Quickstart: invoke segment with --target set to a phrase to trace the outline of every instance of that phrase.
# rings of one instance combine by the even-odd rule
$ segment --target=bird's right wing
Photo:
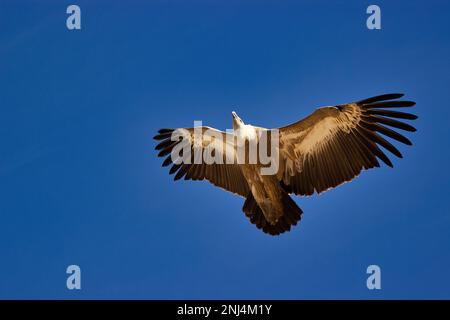
[[[401,153],[389,142],[383,138],[381,134],[408,145],[412,144],[407,138],[386,126],[413,132],[415,128],[394,118],[414,120],[417,116],[407,113],[385,109],[414,106],[415,102],[392,100],[400,98],[404,94],[388,94],[370,98],[356,102],[337,106],[320,108],[306,118],[293,124],[279,129],[280,141],[280,163],[278,177],[290,192],[301,195],[310,195],[315,192],[320,193],[350,180],[359,175],[362,170],[380,166],[377,158],[392,168],[392,163],[378,144],[398,157],[402,157]]]
[[[236,151],[234,145],[234,138],[231,134],[208,127],[203,126],[194,128],[166,129],[160,129],[154,139],[162,141],[157,145],[155,149],[160,151],[158,157],[166,157],[163,163],[163,166],[173,165],[168,173],[175,174],[174,181],[184,177],[185,180],[202,180],[206,179],[214,185],[236,194],[246,197],[250,191],[247,183],[236,160]]]

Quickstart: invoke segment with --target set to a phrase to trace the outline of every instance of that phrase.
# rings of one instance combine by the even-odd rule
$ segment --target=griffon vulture
[[[170,174],[175,174],[175,181],[183,177],[187,180],[207,180],[216,186],[246,198],[242,209],[251,222],[259,229],[270,235],[278,235],[289,230],[299,222],[302,216],[302,211],[292,199],[289,194],[305,196],[321,193],[353,179],[364,169],[369,169],[380,166],[379,159],[388,166],[393,167],[386,150],[402,159],[402,153],[381,135],[411,146],[411,141],[391,128],[412,132],[417,131],[413,126],[395,119],[415,120],[418,116],[390,109],[415,106],[415,102],[399,100],[403,95],[394,93],[382,95],[346,104],[319,108],[306,118],[276,130],[277,134],[276,152],[269,154],[278,161],[276,172],[272,174],[262,174],[261,169],[266,166],[258,160],[250,163],[248,155],[244,155],[243,161],[204,162],[202,156],[207,151],[215,158],[235,160],[239,158],[237,138],[243,139],[247,152],[251,143],[260,144],[261,134],[274,130],[247,125],[232,111],[233,131],[224,132],[205,126],[177,129],[160,129],[154,139],[162,141],[154,148],[159,151],[158,157],[166,157],[163,163],[163,167],[171,165]],[[182,144],[186,147],[177,156],[173,151]]]

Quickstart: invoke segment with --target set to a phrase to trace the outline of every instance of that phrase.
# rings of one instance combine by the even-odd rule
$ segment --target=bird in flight
[[[409,139],[391,128],[412,132],[417,131],[414,127],[397,119],[415,120],[418,116],[391,109],[415,106],[413,101],[398,100],[404,94],[392,93],[377,96],[346,104],[318,108],[309,116],[292,124],[276,129],[268,129],[245,124],[236,113],[232,111],[233,123],[233,131],[224,132],[205,126],[195,126],[191,128],[169,129],[160,129],[154,139],[162,141],[154,148],[159,151],[158,157],[166,157],[163,163],[164,167],[171,165],[169,174],[175,174],[174,180],[207,180],[214,185],[245,198],[242,210],[251,222],[264,232],[271,235],[278,235],[288,231],[300,221],[303,212],[289,194],[305,196],[321,193],[349,181],[358,176],[363,169],[369,169],[380,166],[379,160],[388,166],[393,167],[386,151],[402,159],[402,155],[397,148],[382,136],[385,136],[407,145],[412,145]],[[260,154],[252,158],[251,153],[252,146],[262,149],[264,143],[270,150],[270,159],[277,164],[264,162]],[[263,173],[270,165],[273,170]]]

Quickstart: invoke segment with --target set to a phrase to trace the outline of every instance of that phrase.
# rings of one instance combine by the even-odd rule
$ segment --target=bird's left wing
[[[154,148],[159,151],[158,157],[166,157],[163,163],[163,167],[172,164],[169,174],[175,174],[174,181],[182,178],[183,176],[185,180],[202,180],[206,179],[214,185],[236,194],[246,197],[250,191],[247,183],[236,160],[236,153],[233,135],[225,132],[204,126],[203,127],[172,129],[160,129],[154,139],[162,141]]]
[[[293,124],[279,129],[280,141],[280,165],[278,173],[278,177],[289,192],[302,195],[310,195],[315,192],[320,193],[350,180],[359,175],[362,170],[380,166],[377,158],[392,168],[393,165],[380,146],[401,158],[401,153],[389,142],[380,135],[381,134],[410,146],[410,140],[386,126],[413,132],[417,129],[394,118],[414,120],[417,116],[403,112],[387,110],[391,108],[411,107],[416,104],[411,101],[405,101],[393,100],[400,98],[404,94],[385,94],[349,104],[320,108],[306,118]]]

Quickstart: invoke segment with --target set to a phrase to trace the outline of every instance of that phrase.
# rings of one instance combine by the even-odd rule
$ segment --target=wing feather
[[[417,130],[411,125],[391,118],[413,120],[418,118],[414,114],[384,109],[391,108],[402,108],[415,106],[415,102],[395,100],[401,98],[404,94],[386,94],[339,106],[320,108],[304,119],[293,124],[280,128],[280,158],[282,162],[278,173],[278,177],[285,188],[290,192],[302,195],[311,195],[315,192],[320,193],[351,180],[360,174],[362,170],[380,166],[378,158],[388,166],[393,167],[392,162],[380,146],[397,157],[402,158],[400,151],[390,142],[382,135],[407,145],[412,145],[410,140],[390,127],[412,132]]]
[[[154,148],[159,151],[158,157],[166,157],[162,164],[163,168],[172,164],[168,174],[175,174],[174,180],[178,180],[184,177],[184,180],[206,180],[214,185],[236,194],[246,197],[250,192],[248,184],[243,175],[239,166],[236,162],[232,163],[226,163],[227,155],[229,159],[236,159],[235,148],[225,145],[227,140],[227,133],[208,127],[201,127],[202,141],[202,145],[195,145],[195,128],[171,129],[160,129],[154,139],[160,141]],[[190,163],[178,163],[181,159],[185,160],[187,156],[180,152],[180,156],[175,160],[172,159],[172,152],[174,148],[180,145],[183,141],[187,141],[191,156]],[[215,163],[209,164],[202,160],[205,152],[222,159],[222,164]],[[218,135],[222,136],[219,142],[214,137]]]

